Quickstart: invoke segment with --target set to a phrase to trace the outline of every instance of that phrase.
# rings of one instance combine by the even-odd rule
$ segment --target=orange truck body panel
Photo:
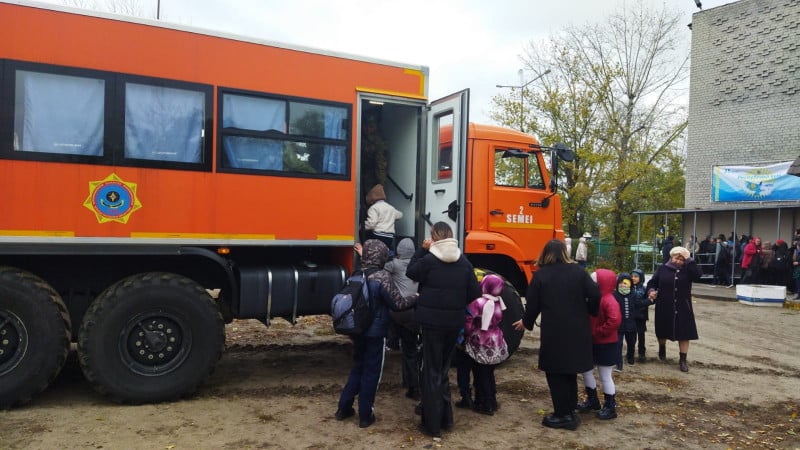
[[[4,211],[0,218],[0,235],[33,235],[89,237],[186,237],[303,240],[354,239],[356,210],[353,202],[356,180],[330,182],[326,180],[91,165],[81,165],[77,171],[74,164],[2,160],[0,164],[0,189]],[[144,75],[254,91],[261,91],[354,104],[357,91],[382,92],[414,98],[424,98],[424,74],[418,70],[269,46],[213,36],[91,16],[75,15],[10,4],[0,4],[0,58]],[[127,183],[134,183],[142,207],[130,215],[127,223],[100,223],[89,209],[82,206],[89,194],[89,183],[104,179],[112,172]],[[273,70],[273,60],[293,70]],[[359,135],[353,122],[351,136]]]

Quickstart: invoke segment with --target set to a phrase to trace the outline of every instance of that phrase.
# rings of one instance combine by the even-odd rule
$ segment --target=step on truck
[[[563,238],[560,201],[544,160],[549,154],[553,171],[560,155],[569,159],[570,150],[544,148],[531,136],[514,130],[468,123],[468,89],[429,103],[427,67],[268,42],[181,25],[20,1],[2,1],[0,11],[0,408],[23,404],[48,386],[74,348],[85,377],[97,391],[120,403],[169,401],[194,392],[212,372],[225,347],[225,324],[235,319],[256,319],[267,325],[279,318],[294,322],[299,316],[329,314],[330,300],[356,264],[353,245],[361,239],[367,189],[378,183],[384,184],[389,202],[404,213],[396,225],[397,236],[409,236],[420,246],[433,222],[448,221],[474,267],[501,274],[508,280],[516,315],[522,314],[519,296],[532,275],[540,249],[548,239]],[[518,345],[521,335],[508,331],[508,337]]]

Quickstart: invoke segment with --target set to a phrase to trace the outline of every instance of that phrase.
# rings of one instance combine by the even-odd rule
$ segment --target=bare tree
[[[518,92],[496,97],[493,118],[508,125],[516,123],[513,118],[526,117],[525,128],[534,132],[545,142],[565,141],[577,151],[577,159],[572,163],[564,164],[564,218],[570,235],[575,236],[600,226],[618,248],[629,242],[635,228],[634,211],[654,206],[665,209],[680,206],[683,200],[681,142],[687,124],[685,108],[678,99],[687,76],[688,44],[680,25],[681,15],[664,9],[652,11],[638,3],[631,7],[624,7],[601,23],[569,28],[544,43],[530,43],[522,60],[531,74],[549,68],[553,73],[535,84],[541,88],[522,91],[523,102],[514,104],[514,98],[521,98]],[[515,108],[525,108],[522,117]]]

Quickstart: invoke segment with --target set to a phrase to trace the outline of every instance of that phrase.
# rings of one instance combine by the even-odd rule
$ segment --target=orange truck
[[[356,263],[352,245],[360,239],[365,193],[375,183],[385,183],[388,201],[405,214],[396,224],[397,235],[412,237],[418,246],[429,233],[429,223],[448,220],[475,267],[500,273],[520,291],[530,279],[540,249],[548,239],[563,238],[560,201],[545,166],[544,154],[570,156],[569,150],[550,151],[526,133],[468,123],[468,90],[428,103],[428,68],[211,32],[186,26],[18,1],[3,1],[0,7],[0,408],[26,402],[55,379],[74,343],[85,378],[114,401],[140,403],[173,399],[193,392],[210,374],[225,348],[224,324],[235,319],[257,319],[268,325],[272,319],[329,313],[330,301]]]

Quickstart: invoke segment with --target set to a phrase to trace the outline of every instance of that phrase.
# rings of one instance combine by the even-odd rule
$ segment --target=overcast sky
[[[691,23],[691,14],[699,11],[693,0],[355,0],[160,0],[161,20],[291,44],[313,47],[430,67],[429,87],[431,100],[468,87],[471,93],[470,120],[490,124],[491,97],[501,92],[497,84],[519,85],[520,56],[528,42],[543,40],[565,26],[599,22],[624,2],[643,1],[660,7],[663,3],[685,15],[685,24]],[[735,0],[702,0],[704,10],[729,3]],[[154,19],[158,0],[141,0],[142,4],[150,7]],[[686,28],[688,46],[690,29]],[[58,0],[46,0],[53,3],[62,3]]]

